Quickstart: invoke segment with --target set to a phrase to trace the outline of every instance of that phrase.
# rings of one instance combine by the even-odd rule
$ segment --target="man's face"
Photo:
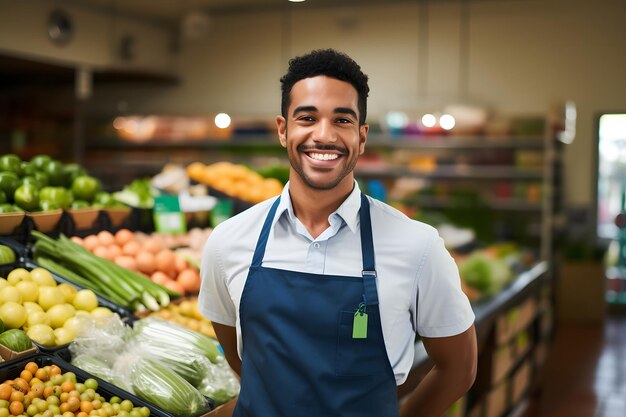
[[[290,164],[299,177],[290,176],[290,180],[300,180],[305,186],[318,190],[332,189],[343,183],[353,185],[353,171],[359,156],[364,150],[368,128],[366,124],[358,126],[358,93],[350,83],[323,76],[317,76],[299,81],[293,85],[290,96],[291,100],[286,117],[277,116],[277,125],[281,145],[287,148]]]

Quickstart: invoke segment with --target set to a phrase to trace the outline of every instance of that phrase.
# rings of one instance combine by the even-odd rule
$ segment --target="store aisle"
[[[524,417],[626,417],[626,315],[611,315],[601,324],[578,324],[558,323],[553,344],[540,379],[540,385],[537,396],[533,400]]]

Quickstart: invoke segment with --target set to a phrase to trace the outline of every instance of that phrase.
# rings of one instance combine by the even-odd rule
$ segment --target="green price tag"
[[[353,330],[352,339],[362,339],[367,338],[367,331],[368,317],[367,313],[362,312],[358,310],[355,313],[353,323]]]
[[[154,203],[153,214],[156,231],[162,233],[186,233],[186,223],[184,215],[180,210],[178,196],[168,195],[162,195],[154,198]]]
[[[233,211],[233,205],[231,201],[227,200],[218,200],[216,206],[212,209],[211,214],[211,222],[213,227],[217,226],[220,223],[232,217]]]

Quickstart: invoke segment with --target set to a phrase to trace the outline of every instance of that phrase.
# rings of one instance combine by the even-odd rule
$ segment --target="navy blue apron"
[[[379,313],[369,203],[362,193],[360,215],[361,244],[363,259],[363,276],[321,275],[262,267],[262,262],[271,226],[280,198],[271,207],[259,237],[240,303],[240,320],[243,344],[240,393],[233,417],[398,417],[398,410],[395,377],[386,352]],[[353,338],[353,322],[360,311],[368,314],[366,338]]]

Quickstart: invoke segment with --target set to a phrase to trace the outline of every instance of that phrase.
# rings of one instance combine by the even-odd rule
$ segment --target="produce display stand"
[[[5,363],[0,366],[0,381],[10,380],[20,375],[20,371],[24,369],[25,365],[29,362],[35,362],[40,367],[51,365],[56,365],[60,367],[63,372],[73,372],[76,376],[77,382],[83,382],[88,379],[92,378],[98,381],[98,393],[108,399],[114,396],[132,401],[135,406],[150,408],[150,417],[175,417],[150,403],[143,400],[142,399],[100,379],[70,364],[55,356],[42,353],[37,353],[33,355],[21,357],[20,359]]]
[[[71,360],[72,356],[69,348],[65,347],[54,352],[53,356],[58,359],[59,362],[65,364],[71,364]],[[213,400],[207,397],[207,406],[194,417],[213,416],[212,412],[217,410]],[[153,408],[159,411],[158,415],[162,416],[173,417],[177,417],[169,412],[155,405],[152,405]],[[96,379],[100,384],[100,382],[106,385],[112,385],[104,380],[96,376],[87,373],[82,371],[90,377]],[[127,394],[132,395],[126,391],[120,388],[117,388],[118,390]],[[72,367],[76,368],[75,366],[71,365]]]
[[[545,358],[546,351],[552,332],[552,273],[550,265],[543,260],[518,276],[511,284],[496,295],[473,306],[475,313],[479,356],[476,382],[466,396],[446,415],[450,417],[499,417],[516,415],[526,404]],[[416,387],[433,365],[420,340],[416,344],[416,353],[412,369],[407,380],[398,390],[400,400]]]
[[[480,300],[473,304],[476,320],[479,354],[479,362],[476,382],[467,395],[454,405],[448,412],[448,417],[496,417],[511,416],[524,407],[530,395],[546,353],[552,330],[552,271],[548,262],[541,261],[519,275],[499,293],[490,298]],[[407,380],[398,390],[400,400],[416,387],[432,366],[422,343],[419,339],[416,343],[416,353],[412,369]],[[30,260],[28,246],[14,239],[0,236],[0,244],[11,246],[18,256],[16,263],[0,266],[0,273],[5,273],[14,268],[21,267],[32,269],[38,266]],[[69,350],[64,346],[50,349],[37,346],[15,359],[36,355],[47,354],[69,363]],[[226,417],[232,414],[237,399],[235,399],[214,409],[210,408],[198,415],[204,417]],[[110,301],[98,298],[99,304],[107,307],[132,321],[136,317]],[[52,274],[57,282],[67,282],[64,278]],[[0,367],[10,365],[14,360]],[[15,358],[9,355],[7,359]]]
[[[55,364],[64,370],[74,372],[81,380],[92,378],[96,380],[101,388],[98,392],[111,396],[115,395],[123,399],[129,399],[138,406],[150,406],[151,416],[162,417],[176,417],[173,413],[169,412],[114,385],[71,364],[71,355],[68,344],[49,347],[33,342],[30,349],[20,352],[15,352],[0,344],[0,357],[5,361],[0,363],[0,376],[6,380],[14,378],[28,362],[33,361],[40,366]],[[29,271],[40,266],[32,260],[31,247],[7,236],[0,236],[0,244],[10,247],[14,252],[16,258],[15,262],[0,265],[0,276],[6,277],[14,269],[23,268]],[[139,317],[132,312],[96,294],[99,306],[108,308],[119,316],[123,322],[131,326]],[[216,416],[225,415],[235,405],[228,403],[216,408],[213,399],[206,397],[206,404],[194,417]],[[52,272],[49,273],[57,283],[68,283],[78,289],[83,287]]]

